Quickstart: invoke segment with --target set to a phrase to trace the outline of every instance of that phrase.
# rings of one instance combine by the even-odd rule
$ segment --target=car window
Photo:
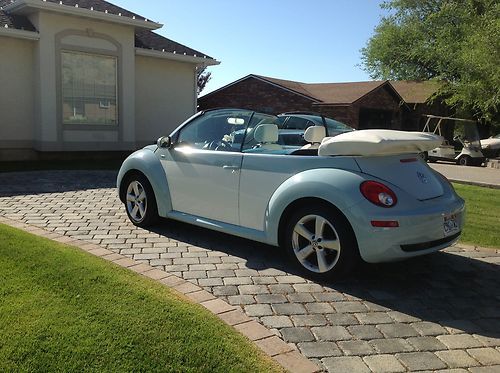
[[[312,126],[316,125],[311,121],[307,119],[298,117],[289,117],[285,124],[285,128],[288,129],[304,130],[311,126]]]
[[[282,135],[277,123],[281,122],[276,116],[259,113],[255,113],[250,122],[248,127],[247,127],[243,146],[241,151],[249,153],[258,153],[281,154],[285,151],[285,148],[280,144],[278,139],[259,141],[262,139],[255,137],[256,133],[260,131],[265,127],[267,127],[266,133],[271,127],[275,126],[274,131],[278,131],[278,138]]]
[[[240,151],[243,137],[245,129],[248,125],[253,112],[241,110],[217,110],[212,112],[208,112],[201,116],[196,118],[180,130],[176,143],[181,146],[188,146],[200,149],[223,151]]]

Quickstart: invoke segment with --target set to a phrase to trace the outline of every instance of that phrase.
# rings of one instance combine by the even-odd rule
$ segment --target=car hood
[[[500,139],[498,138],[490,138],[486,139],[481,139],[481,147],[484,148],[496,149],[500,149]]]
[[[398,187],[419,200],[426,200],[438,197],[444,194],[444,190],[439,175],[435,172],[417,155],[402,154],[404,155],[371,157],[356,157],[355,159],[362,172],[388,182]]]

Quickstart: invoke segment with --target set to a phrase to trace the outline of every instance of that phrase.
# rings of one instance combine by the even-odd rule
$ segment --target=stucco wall
[[[44,12],[29,17],[31,21],[40,32],[40,39],[35,48],[35,115],[35,149],[45,151],[102,150],[125,150],[135,148],[135,48],[133,27],[95,21],[88,19]],[[116,56],[118,60],[118,125],[113,128],[88,125],[86,127],[62,124],[62,117],[60,77],[60,50],[81,50],[85,52]]]
[[[167,135],[186,119],[195,113],[196,109],[195,84],[195,74],[194,65],[155,58],[140,56],[136,56],[136,63],[136,137],[137,145],[152,144],[160,136]]]
[[[32,41],[0,36],[0,149],[31,148],[34,137],[34,116],[33,112],[34,106],[33,84],[34,76],[34,42]]]

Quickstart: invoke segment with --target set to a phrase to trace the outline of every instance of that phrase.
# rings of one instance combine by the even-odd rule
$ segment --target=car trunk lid
[[[362,172],[388,182],[402,189],[420,201],[434,198],[441,196],[444,192],[438,175],[417,155],[404,154],[404,155],[370,157],[355,157],[356,161]]]

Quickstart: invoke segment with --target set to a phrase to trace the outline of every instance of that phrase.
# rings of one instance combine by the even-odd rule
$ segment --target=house
[[[426,119],[423,115],[428,114],[442,116],[452,116],[453,112],[450,108],[438,100],[433,101],[429,100],[437,91],[439,87],[438,82],[428,81],[391,81],[390,83],[400,95],[408,106],[408,110],[403,113],[403,120],[409,129],[418,130],[422,130],[425,124]]]
[[[398,84],[388,81],[376,81],[341,83],[305,83],[274,78],[251,74],[205,95],[198,100],[200,110],[216,107],[240,107],[277,114],[288,111],[309,111],[318,112],[336,119],[359,129],[376,128],[386,128],[408,130],[416,130],[418,126],[421,115],[427,113],[428,105],[425,101],[437,90],[436,86],[427,82],[405,82]],[[436,107],[432,113],[436,115],[441,108]]]
[[[196,69],[200,67],[218,64],[216,59],[155,33],[162,25],[102,0],[0,0],[0,160],[34,157],[49,152],[130,151],[149,143],[161,135],[167,134],[185,119],[197,111]]]

